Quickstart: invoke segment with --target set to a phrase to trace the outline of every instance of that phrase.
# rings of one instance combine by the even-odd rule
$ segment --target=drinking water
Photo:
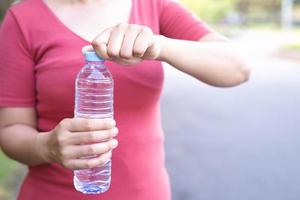
[[[75,101],[75,107],[74,116],[77,118],[113,118],[113,80],[111,74],[104,64],[104,60],[97,55],[94,51],[88,51],[84,53],[86,64],[81,70],[77,76],[76,82]],[[74,170],[74,185],[77,191],[79,191],[85,194],[96,194],[105,192],[109,189],[111,180],[111,160],[109,160],[104,165],[89,169]],[[90,157],[81,159],[87,159],[92,157]]]

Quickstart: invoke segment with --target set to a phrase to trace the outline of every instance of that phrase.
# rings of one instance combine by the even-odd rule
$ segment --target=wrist
[[[156,35],[156,41],[158,44],[160,48],[160,50],[157,58],[156,59],[160,61],[167,62],[167,57],[168,47],[168,43],[172,42],[170,41],[172,40],[162,35]]]
[[[39,133],[35,135],[34,149],[35,153],[36,153],[42,162],[43,163],[47,163],[51,162],[51,159],[47,142],[49,138],[49,133]]]

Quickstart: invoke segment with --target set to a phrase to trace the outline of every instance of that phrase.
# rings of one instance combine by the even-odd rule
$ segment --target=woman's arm
[[[30,165],[35,165],[44,163],[46,160],[44,153],[46,145],[43,140],[37,142],[37,136],[38,132],[35,128],[36,124],[35,120],[36,116],[35,112],[33,108],[0,108],[0,145],[2,149],[8,156],[25,164]]]
[[[107,29],[97,36],[92,43],[93,47],[101,57],[123,64],[135,64],[145,59],[156,59],[167,62],[179,70],[188,74],[208,84],[221,87],[225,87],[234,86],[244,82],[249,78],[250,71],[246,63],[238,53],[237,49],[230,42],[226,42],[225,38],[216,34],[210,34],[202,38],[199,42],[195,41],[189,41],[172,39],[162,36],[153,35],[152,31],[148,28],[144,26],[126,24],[121,24]]]
[[[166,62],[173,66],[179,70],[188,74],[210,85],[221,87],[228,87],[240,84],[248,80],[250,74],[250,70],[246,63],[239,54],[236,47],[229,42],[223,37],[217,34],[210,34],[202,38],[199,42],[196,42],[171,39],[164,37],[160,39],[161,45],[161,50],[158,59]]]
[[[39,133],[36,129],[36,116],[33,108],[0,108],[0,145],[2,150],[11,158],[30,166],[37,165],[49,162],[56,162],[68,168],[73,169],[91,168],[105,163],[111,156],[110,151],[117,147],[118,143],[113,137],[117,136],[118,131],[113,120],[109,119],[82,119],[78,118],[72,119],[63,119],[52,131],[45,133]],[[93,155],[99,155],[91,159],[79,159],[83,157],[91,156]]]

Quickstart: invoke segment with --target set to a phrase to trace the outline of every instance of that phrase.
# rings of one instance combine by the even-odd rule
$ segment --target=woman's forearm
[[[237,85],[243,83],[248,79],[250,71],[247,65],[232,45],[228,42],[224,42],[224,38],[212,33],[203,37],[202,40],[210,42],[200,42],[171,39],[160,35],[154,35],[151,29],[147,27],[133,24],[126,24],[122,23],[105,30],[98,35],[92,42],[92,46],[87,49],[94,49],[100,57],[122,64],[129,65],[137,64],[143,60],[158,60],[167,62],[179,70],[188,74],[208,84],[221,87],[228,87]]]
[[[48,162],[45,156],[46,142],[46,138],[48,137],[48,133],[39,134],[37,130],[27,125],[19,124],[15,124],[17,125],[13,125],[1,128],[0,133],[0,145],[2,149],[9,157],[22,163],[30,166],[42,164]]]
[[[228,42],[196,42],[172,39],[161,36],[160,40],[161,46],[161,51],[158,59],[166,62],[173,66],[179,70],[188,74],[210,85],[221,87],[228,87],[237,85],[248,80],[249,76],[249,68],[242,58],[238,56],[233,46]]]
[[[0,145],[3,151],[11,158],[27,165],[32,166],[47,163],[57,163],[69,169],[83,169],[92,168],[103,165],[105,163],[111,158],[111,151],[118,146],[118,141],[114,137],[118,134],[118,130],[115,126],[116,124],[114,120],[110,119],[95,119],[71,118],[69,119],[64,119],[53,129],[49,132],[40,133],[32,126],[19,123],[14,124],[0,120],[0,125],[2,123],[2,127],[0,130]],[[90,159],[80,159],[84,157],[93,157]],[[1,120],[1,108],[0,110],[0,118]],[[13,124],[8,126],[3,124]]]

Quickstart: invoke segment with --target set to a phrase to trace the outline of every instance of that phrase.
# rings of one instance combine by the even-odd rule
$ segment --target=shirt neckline
[[[58,25],[64,29],[64,31],[69,32],[71,36],[72,35],[76,37],[82,41],[86,43],[90,43],[93,41],[90,41],[72,30],[64,23],[58,18],[58,17],[49,7],[43,0],[38,0],[42,6],[48,16],[52,18]],[[130,24],[133,23],[133,18],[134,2],[135,1],[131,0],[132,4],[131,3],[131,8],[128,20],[126,21]]]

